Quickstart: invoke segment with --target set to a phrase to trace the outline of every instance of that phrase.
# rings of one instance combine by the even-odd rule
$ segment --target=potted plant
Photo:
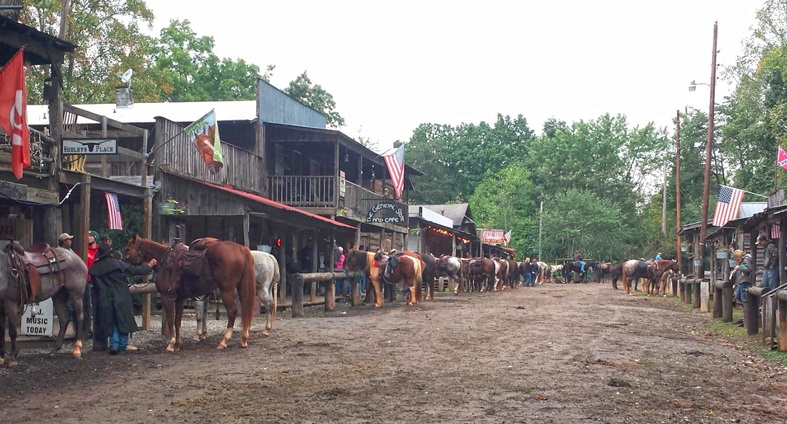
[[[182,208],[177,200],[170,198],[165,201],[158,204],[158,211],[160,215],[181,215],[186,213],[187,211],[186,209]]]

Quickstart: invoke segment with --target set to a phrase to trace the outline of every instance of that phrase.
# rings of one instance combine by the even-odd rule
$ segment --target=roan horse
[[[12,241],[5,252],[0,251],[0,333],[0,365],[5,363],[6,350],[5,343],[5,327],[7,323],[11,347],[10,356],[7,365],[14,366],[19,352],[16,342],[20,314],[19,307],[31,303],[36,303],[52,297],[56,313],[61,324],[55,345],[52,351],[53,354],[61,348],[69,320],[66,302],[69,297],[73,300],[76,336],[73,354],[77,358],[81,357],[82,339],[83,297],[87,279],[87,267],[78,255],[70,250],[57,247],[51,248],[43,242],[30,247],[32,251],[26,251],[17,243]]]
[[[666,297],[666,290],[668,278],[674,273],[678,273],[678,266],[677,261],[670,259],[654,261],[656,266],[654,274],[654,278],[648,289],[648,294],[662,295]]]
[[[436,270],[436,277],[444,276],[449,277],[454,283],[454,294],[457,295],[462,291],[463,278],[462,271],[462,264],[461,260],[453,256],[443,255],[435,260]]]
[[[242,324],[242,334],[241,347],[246,347],[254,308],[255,287],[254,261],[249,249],[236,243],[214,239],[199,239],[192,243],[205,248],[201,257],[186,264],[186,254],[187,246],[179,243],[171,247],[151,240],[144,239],[136,235],[128,241],[123,257],[128,261],[134,263],[154,257],[159,261],[159,271],[156,277],[156,286],[161,294],[167,320],[169,342],[167,351],[179,350],[181,342],[180,331],[184,300],[191,297],[207,294],[219,288],[221,297],[228,316],[228,324],[222,340],[219,344],[219,349],[226,348],[231,337],[235,319],[238,311],[235,299],[236,290],[241,302]]]
[[[635,260],[624,261],[622,268],[622,280],[624,288],[627,294],[634,295],[640,278],[645,278],[648,280],[648,284],[655,279],[656,266],[655,263],[649,263],[645,261]],[[635,287],[631,287],[631,282],[633,279]]]

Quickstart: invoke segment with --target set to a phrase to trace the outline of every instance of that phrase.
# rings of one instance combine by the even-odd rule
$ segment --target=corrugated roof
[[[219,121],[250,121],[256,119],[256,101],[250,100],[248,101],[212,101],[190,102],[140,103],[135,103],[129,107],[118,107],[114,104],[85,104],[73,106],[125,123],[154,123],[157,116],[163,117],[171,121],[179,123],[192,123],[214,109]],[[48,105],[28,105],[27,111],[28,126],[49,125],[49,118]],[[80,117],[78,123],[95,123],[95,121]]]
[[[468,203],[460,203],[458,204],[450,204],[428,205],[412,205],[409,207],[424,207],[451,219],[455,227],[458,227],[462,225],[468,211],[469,205]]]

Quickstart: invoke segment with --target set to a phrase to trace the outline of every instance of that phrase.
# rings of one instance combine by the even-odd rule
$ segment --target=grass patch
[[[733,311],[732,322],[723,322],[721,318],[717,318],[703,325],[702,329],[712,334],[734,337],[747,338],[747,335],[745,327],[740,327],[734,324],[743,318],[743,311],[739,309],[734,309]]]
[[[780,362],[785,365],[787,365],[787,352],[782,352],[766,349],[768,348],[763,348],[760,353],[760,356],[766,359],[776,360]]]

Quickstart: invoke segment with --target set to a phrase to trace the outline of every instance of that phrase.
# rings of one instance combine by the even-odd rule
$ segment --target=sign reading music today
[[[117,154],[117,139],[63,139],[62,146],[62,154],[66,155],[98,155]]]

